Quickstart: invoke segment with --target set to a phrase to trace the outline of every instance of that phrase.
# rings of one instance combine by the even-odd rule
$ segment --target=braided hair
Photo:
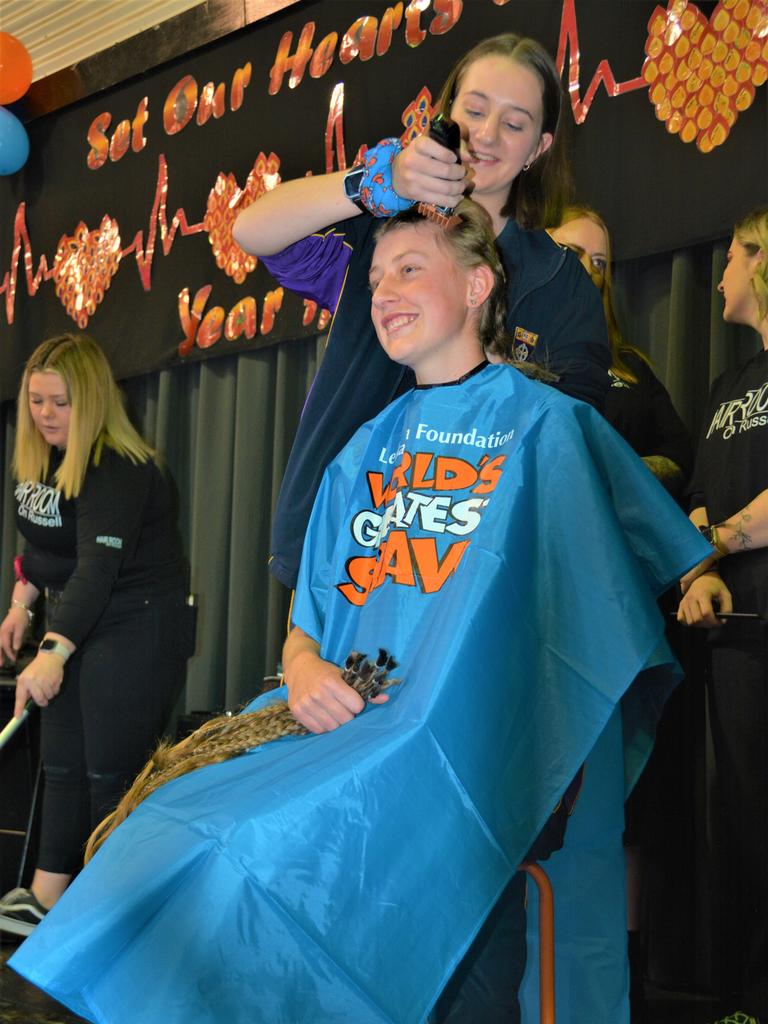
[[[285,701],[277,701],[256,711],[237,715],[226,713],[209,720],[183,740],[175,744],[162,741],[114,810],[97,825],[86,844],[84,860],[86,864],[108,837],[142,801],[163,785],[196,769],[230,760],[264,744],[287,735],[307,735],[309,730],[296,720]],[[397,663],[383,648],[375,661],[368,660],[364,654],[352,651],[346,660],[341,676],[366,701],[399,680],[389,678],[389,673]]]

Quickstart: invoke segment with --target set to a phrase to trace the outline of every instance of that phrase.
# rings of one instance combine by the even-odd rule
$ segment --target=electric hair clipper
[[[459,125],[447,116],[443,114],[438,114],[431,121],[428,133],[429,137],[455,155],[457,163],[460,159],[461,135]],[[453,207],[441,206],[420,202],[417,208],[421,215],[447,229],[451,228],[460,222],[460,218],[453,214]]]

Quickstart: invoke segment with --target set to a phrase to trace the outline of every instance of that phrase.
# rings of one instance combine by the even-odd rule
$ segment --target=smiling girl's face
[[[372,319],[380,342],[390,359],[413,368],[419,384],[435,384],[457,379],[477,365],[483,358],[483,349],[477,335],[477,319],[480,307],[492,286],[492,274],[486,266],[468,270],[457,264],[448,245],[440,237],[442,229],[426,222],[422,224],[402,226],[388,232],[377,242],[370,273],[372,296]]]
[[[543,117],[543,87],[537,75],[526,67],[500,55],[489,55],[478,59],[468,66],[461,79],[449,114],[462,128],[461,160],[472,169],[474,185],[472,197],[487,209],[496,223],[501,210],[506,203],[511,184],[527,163],[531,162],[552,145],[553,135],[541,132]]]

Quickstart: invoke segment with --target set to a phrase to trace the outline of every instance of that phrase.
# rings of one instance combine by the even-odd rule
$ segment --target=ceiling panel
[[[28,122],[138,75],[289,7],[300,5],[308,0],[0,0],[0,29],[19,38],[29,51],[33,65],[33,82],[27,93],[12,107],[23,122]]]
[[[0,25],[4,31],[16,36],[27,48],[33,62],[33,81],[37,81],[154,27],[192,8],[205,6],[205,0],[0,0]]]

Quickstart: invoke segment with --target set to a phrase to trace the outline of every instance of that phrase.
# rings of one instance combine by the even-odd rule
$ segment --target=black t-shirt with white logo
[[[691,508],[706,506],[710,524],[724,521],[742,509],[768,486],[768,350],[762,350],[740,368],[723,373],[714,383],[698,449],[694,474],[691,486]],[[758,613],[768,619],[768,548],[764,547],[727,556],[719,564],[719,571],[734,597],[734,611]],[[744,523],[745,530],[749,533],[749,523]]]
[[[54,450],[47,482],[21,481],[15,486],[16,524],[26,543],[23,559],[24,574],[39,590],[50,588],[64,592],[49,616],[48,627],[79,645],[100,618],[113,592],[135,591],[137,596],[184,585],[185,573],[180,540],[176,526],[170,484],[153,461],[135,464],[105,446],[98,466],[89,465],[79,497],[68,500],[55,488],[54,475],[62,456]]]

